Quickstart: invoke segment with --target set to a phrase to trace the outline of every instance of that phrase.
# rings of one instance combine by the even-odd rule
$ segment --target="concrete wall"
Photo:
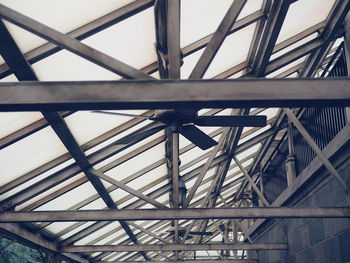
[[[274,220],[264,224],[254,232],[251,236],[255,242],[260,242],[264,243],[285,242],[289,244],[289,251],[269,251],[251,252],[248,254],[249,258],[257,259],[262,263],[281,263],[283,262],[294,263],[312,262],[323,263],[327,262],[338,263],[350,262],[350,218],[345,219],[292,219],[280,220],[279,223]],[[345,191],[340,187],[338,182],[324,169],[322,168],[307,185],[303,186],[302,188],[286,205],[292,207],[324,207],[347,206]],[[332,162],[336,167],[338,171],[350,186],[350,147],[348,146],[340,152],[338,152]],[[286,233],[282,230],[282,226],[285,229]]]

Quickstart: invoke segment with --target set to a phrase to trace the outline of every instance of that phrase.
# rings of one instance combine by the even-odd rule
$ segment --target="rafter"
[[[49,27],[0,4],[0,16],[22,28],[27,30],[57,45],[102,67],[110,71],[127,78],[152,79],[149,75],[137,70],[126,64],[89,46],[88,46],[77,40],[67,35],[65,35]]]
[[[255,77],[260,77],[264,76],[267,67],[278,37],[291,2],[290,0],[284,1],[273,1],[272,8],[273,12],[269,14],[264,31],[261,38],[259,47],[257,50],[257,55],[254,62],[250,75],[257,76]]]
[[[319,65],[322,61],[331,43],[334,39],[339,28],[343,22],[345,17],[350,9],[350,0],[345,0],[343,1],[337,1],[336,5],[333,12],[330,16],[323,32],[322,33],[322,37],[324,41],[323,45],[309,57],[301,74],[302,77],[312,77],[315,71]]]
[[[52,112],[44,112],[43,114],[46,119],[55,132],[62,142],[66,147],[73,158],[77,163],[79,167],[85,174],[93,186],[108,208],[112,209],[116,209],[118,208],[101,181],[91,169],[91,165],[84,153],[78,144],[75,140],[64,120],[60,117],[58,113]],[[137,239],[130,228],[127,223],[123,221],[119,221],[120,224],[125,231],[133,242],[134,244],[138,244]],[[141,253],[146,260],[150,259],[145,253]]]
[[[90,226],[87,230],[80,233],[77,235],[73,236],[62,242],[62,245],[71,243],[72,242],[76,241],[80,238],[84,237],[90,233],[96,230],[96,228]],[[242,180],[243,179],[238,179],[224,186],[223,189],[224,191],[228,189],[241,182]],[[161,187],[165,189],[158,189],[158,190],[151,193],[150,196],[154,196],[155,193],[163,192],[161,193],[165,194],[167,193],[170,186],[170,185],[168,185],[164,187]],[[184,180],[188,180],[192,179],[195,175],[195,173],[191,172],[189,173],[184,175]],[[131,207],[137,208],[143,204],[140,202],[134,202],[134,203],[126,207],[127,208],[133,208]],[[206,192],[206,190],[204,189],[196,194],[195,197],[199,196]],[[229,179],[233,178],[239,174],[237,173],[233,173],[235,174],[229,175],[227,179]],[[193,203],[194,208],[195,207],[201,202],[203,198]],[[203,183],[206,183],[214,179],[211,177],[204,180]],[[100,223],[96,223],[96,226],[101,227]],[[232,169],[237,166],[233,165],[229,168]],[[245,159],[249,159],[253,157],[252,156],[249,156]],[[71,228],[74,229],[79,226],[77,225],[73,227]],[[198,171],[202,168],[200,167],[195,169],[199,170]],[[162,222],[161,222],[160,222],[155,225],[162,224]],[[190,175],[192,177],[187,177]],[[150,227],[153,228],[154,226]],[[138,204],[138,206],[135,205]],[[85,232],[85,234],[82,233]],[[217,166],[217,161],[216,164]]]
[[[224,40],[231,28],[244,6],[247,0],[235,0],[232,4],[223,19],[218,28],[208,43],[205,49],[196,65],[191,74],[189,78],[193,79],[202,78],[215,56],[222,44]]]
[[[145,10],[153,5],[155,0],[137,0],[126,5],[91,22],[76,29],[66,34],[80,41],[93,35],[124,20]],[[52,43],[48,42],[24,54],[25,59],[31,64],[39,61],[47,57],[56,53],[62,49]],[[12,73],[7,64],[2,64],[0,67],[0,78],[4,78]]]
[[[191,202],[193,197],[201,184],[205,176],[212,164],[218,152],[222,146],[223,143],[229,131],[229,129],[225,129],[225,130],[221,135],[218,143],[215,147],[211,152],[209,157],[205,164],[201,170],[194,184],[191,189],[186,198],[186,203],[185,201],[184,207],[188,207]]]
[[[130,194],[139,198],[159,208],[167,208],[166,206],[151,198],[132,188],[121,182],[106,175],[100,171],[95,169],[89,169],[89,173],[106,181],[122,189]]]

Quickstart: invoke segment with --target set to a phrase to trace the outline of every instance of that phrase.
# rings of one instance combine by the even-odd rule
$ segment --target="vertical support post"
[[[233,238],[233,243],[237,243],[238,241],[238,233],[237,228],[238,228],[236,220],[232,220],[232,224]]]
[[[288,141],[288,154],[287,159],[285,163],[287,176],[287,180],[288,186],[292,185],[294,182],[296,178],[295,159],[294,143],[293,138],[293,127],[291,122],[289,118],[288,119],[287,137]]]
[[[176,124],[172,126],[172,140],[173,144],[172,145],[173,149],[172,154],[172,186],[173,200],[172,200],[174,209],[179,207],[179,133],[178,135]]]
[[[181,56],[180,51],[181,50],[180,45],[180,0],[168,0],[167,3],[167,26],[168,36],[167,34],[168,51],[169,63],[168,68],[169,74],[169,78],[174,79],[179,79],[180,77]]]
[[[175,208],[179,208],[179,135],[177,129],[177,125],[173,123],[172,130],[172,148],[173,146],[172,153],[172,194],[173,200],[172,200],[174,209]],[[178,222],[176,219],[174,222],[174,241],[175,243],[179,243],[179,239]],[[178,260],[178,251],[174,251],[175,260]]]
[[[228,228],[229,228],[228,223],[226,226],[224,223],[223,227],[224,225],[223,233],[224,237],[224,241],[228,243],[229,243],[229,239]],[[223,259],[228,259],[230,255],[230,250],[224,250],[223,249],[222,254]]]
[[[260,190],[262,194],[264,194],[263,177],[263,171],[261,167],[259,167],[259,171],[260,175],[259,180],[260,186]],[[263,201],[263,200],[259,198],[258,203],[259,201],[259,207],[263,207],[264,206]]]

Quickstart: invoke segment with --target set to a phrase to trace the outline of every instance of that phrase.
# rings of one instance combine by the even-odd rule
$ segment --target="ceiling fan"
[[[217,142],[197,127],[197,126],[218,127],[262,127],[266,126],[266,116],[238,116],[230,115],[222,116],[218,115],[210,116],[199,116],[196,109],[182,109],[180,110],[163,110],[161,111],[157,110],[154,116],[135,115],[131,114],[96,110],[91,112],[97,113],[114,115],[141,118],[150,120],[162,123],[162,125],[143,131],[138,134],[134,134],[126,138],[127,142],[136,140],[141,136],[143,137],[148,134],[151,135],[161,130],[169,127],[173,127],[173,132],[178,132],[194,144],[203,150],[205,150],[217,145]]]
[[[198,109],[183,109],[179,110],[156,110],[156,114],[153,116],[146,116],[96,110],[92,112],[99,113],[108,114],[131,117],[142,118],[158,122],[162,124],[153,128],[141,131],[137,133],[133,133],[118,141],[117,143],[129,143],[154,134],[159,131],[166,128],[171,127],[173,132],[178,132],[194,144],[203,150],[205,150],[217,145],[217,142],[197,127],[198,126],[237,127],[262,127],[266,126],[266,116],[209,116],[198,116]],[[158,58],[158,68],[161,79],[168,79],[168,56],[167,25],[168,21],[167,12],[167,1],[156,0],[154,7],[155,14],[156,42],[156,50]],[[182,58],[182,52],[181,55],[181,64],[183,63]]]

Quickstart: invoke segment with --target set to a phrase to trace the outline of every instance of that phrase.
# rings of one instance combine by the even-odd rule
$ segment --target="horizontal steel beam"
[[[222,263],[258,263],[258,261],[256,260],[251,260],[241,259],[243,260],[235,259],[226,259],[228,260],[222,259],[212,259],[208,260],[204,259],[196,259],[194,260],[183,260],[185,261],[180,260],[174,261],[170,261],[170,263],[174,262],[175,263],[209,263],[213,262]],[[126,263],[124,262],[131,263],[140,263],[140,261],[99,261],[96,263]],[[147,261],[147,263],[163,263],[166,261],[155,261],[151,260],[153,261]]]
[[[137,245],[92,245],[70,246],[65,247],[61,248],[61,252],[66,253],[79,252],[83,253],[98,252],[127,252],[150,251],[175,251],[173,250],[182,251],[211,250],[284,250],[288,249],[288,244],[284,243],[254,243],[250,244],[242,243],[232,243],[228,244],[220,243],[208,243],[204,244],[155,244],[147,245],[143,244]]]
[[[350,78],[343,78],[323,79],[259,79],[217,80],[149,80],[102,81],[60,82],[34,82],[0,83],[0,110],[57,110],[80,109],[135,109],[156,108],[161,109],[195,107],[213,108],[228,107],[297,107],[320,106],[350,106]]]
[[[318,218],[343,218],[350,217],[350,207],[324,208],[300,208],[261,207],[257,208],[201,208],[179,209],[126,209],[120,210],[114,209],[104,210],[50,211],[11,212],[0,212],[0,223],[7,222],[49,222],[80,221],[103,221],[126,220],[165,220],[198,219],[223,219],[246,218],[299,218],[303,217]]]

